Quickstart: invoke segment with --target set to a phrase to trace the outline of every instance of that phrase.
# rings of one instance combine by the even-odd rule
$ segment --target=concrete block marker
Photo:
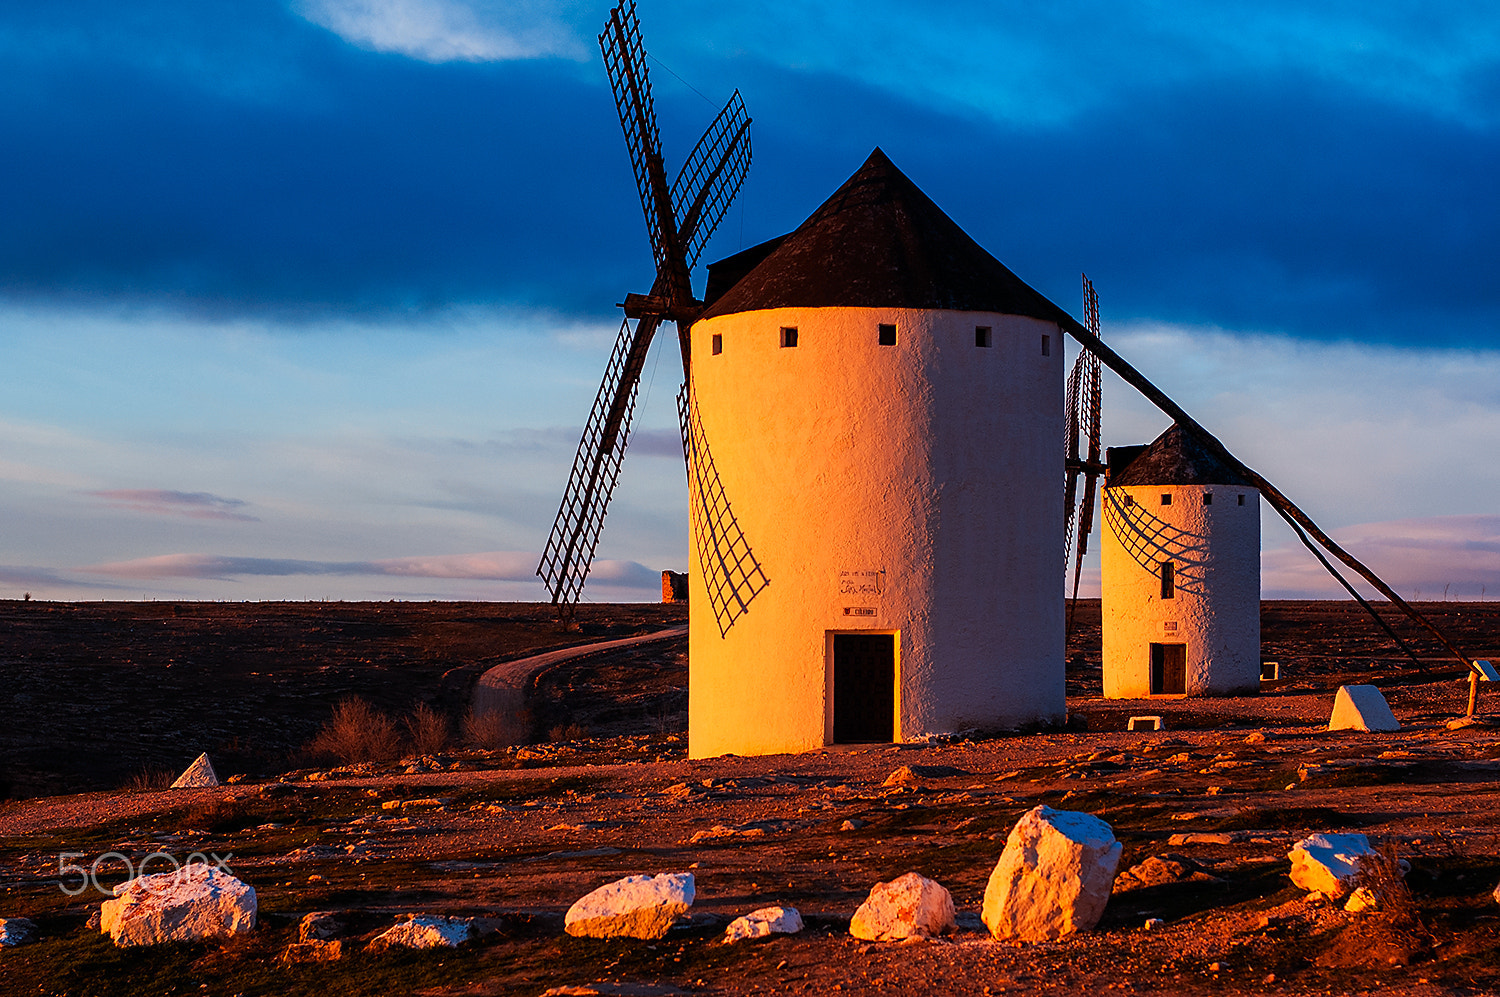
[[[1139,730],[1145,730],[1160,731],[1165,729],[1163,718],[1157,714],[1148,716],[1133,716],[1129,718],[1126,731],[1131,732]]]
[[[1327,730],[1349,730],[1379,732],[1400,731],[1401,725],[1392,712],[1379,689],[1371,685],[1352,685],[1339,687]]]
[[[221,784],[206,753],[201,753],[172,784],[170,788],[195,788],[216,787]]]

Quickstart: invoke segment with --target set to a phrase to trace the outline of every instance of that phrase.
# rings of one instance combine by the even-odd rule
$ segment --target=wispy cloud
[[[116,489],[89,491],[88,495],[100,499],[113,506],[155,515],[179,516],[190,518],[258,522],[258,517],[237,511],[248,504],[243,500],[222,497],[204,492],[186,492],[171,490]]]
[[[1408,519],[1352,525],[1332,531],[1333,538],[1371,568],[1405,598],[1426,599],[1500,597],[1500,515],[1463,515]],[[1262,590],[1265,598],[1340,598],[1344,593],[1336,581],[1299,545],[1288,545],[1265,551],[1262,556]],[[1358,587],[1368,595],[1371,589],[1360,580]],[[1352,571],[1344,570],[1345,576],[1357,581]]]
[[[30,566],[0,565],[0,584],[37,587],[56,585],[70,585],[74,584],[50,569]]]
[[[240,576],[349,575],[524,582],[535,581],[538,555],[528,552],[503,551],[499,552],[340,562],[279,558],[243,557],[203,554],[172,554],[94,565],[78,569],[88,573],[136,579],[184,578],[228,581]],[[633,561],[606,560],[594,562],[589,581],[608,586],[651,589],[660,584],[660,573]]]
[[[391,52],[434,63],[457,61],[480,62],[557,57],[579,60],[589,57],[589,51],[570,29],[538,3],[521,0],[464,3],[459,0],[296,0],[292,8],[302,17],[329,30],[354,45],[379,52]]]

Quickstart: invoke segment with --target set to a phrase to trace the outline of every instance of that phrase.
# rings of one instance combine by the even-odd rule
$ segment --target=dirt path
[[[476,714],[493,714],[507,719],[513,728],[509,740],[524,743],[527,724],[522,718],[536,679],[550,669],[580,659],[685,637],[688,631],[687,626],[677,626],[652,633],[559,649],[499,664],[485,671],[479,678],[473,691],[472,706]]]

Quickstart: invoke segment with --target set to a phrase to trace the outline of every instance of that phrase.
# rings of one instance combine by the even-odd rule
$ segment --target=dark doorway
[[[1179,643],[1168,644],[1150,643],[1151,664],[1150,681],[1150,694],[1186,694],[1186,645]]]
[[[893,741],[895,672],[895,634],[834,634],[833,639],[833,739],[835,743],[888,742]]]

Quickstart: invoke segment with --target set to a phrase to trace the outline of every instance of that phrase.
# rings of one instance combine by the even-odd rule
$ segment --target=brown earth
[[[503,752],[461,752],[379,768],[303,771],[283,782],[250,781],[213,790],[108,793],[15,800],[0,807],[0,915],[36,917],[47,940],[0,954],[0,993],[315,993],[538,994],[552,986],[588,986],[599,992],[958,994],[1051,992],[1488,994],[1500,992],[1500,912],[1490,894],[1500,875],[1500,728],[1446,729],[1465,704],[1462,674],[1423,645],[1433,676],[1418,674],[1348,604],[1266,604],[1264,650],[1290,676],[1280,689],[1247,699],[1107,703],[1098,698],[1098,604],[1081,606],[1069,692],[1075,730],[950,743],[838,747],[799,756],[684,758],[685,648],[671,643],[562,665],[540,678],[532,727],[571,738]],[[204,742],[153,727],[180,722],[226,738],[275,731],[260,764],[293,757],[341,694],[358,693],[394,712],[420,699],[455,707],[481,666],[585,637],[623,636],[680,621],[672,607],[589,607],[582,636],[556,630],[542,607],[431,604],[222,606],[8,604],[0,610],[5,750],[27,749],[29,777],[86,779],[89,761],[126,751],[181,767]],[[1154,855],[1183,855],[1214,877],[1117,893],[1097,930],[1052,946],[993,943],[976,922],[985,882],[1014,819],[1037,803],[1092,812],[1110,823],[1125,847],[1121,870]],[[117,951],[82,923],[101,898],[76,872],[59,877],[59,853],[70,852],[107,888],[153,851],[160,865],[196,852],[221,857],[260,894],[262,926],[234,943]],[[1289,844],[1311,831],[1359,830],[1411,862],[1411,900],[1402,909],[1358,916],[1306,900],[1286,877]],[[626,874],[693,869],[698,881],[694,918],[658,943],[577,940],[561,933],[562,912],[582,893]],[[963,930],[948,939],[916,945],[866,945],[847,936],[847,919],[873,884],[913,869],[937,879],[954,892]],[[403,911],[483,916],[488,934],[458,952],[371,955],[359,943]],[[1393,735],[1324,732],[1334,686],[1351,680],[1381,685],[1406,728]],[[305,911],[351,909],[352,955],[337,963],[286,967],[277,962]],[[774,902],[798,906],[810,923],[803,935],[727,948],[716,941],[728,918]],[[1476,657],[1500,647],[1500,604],[1428,605]],[[916,786],[884,788],[884,778],[899,765],[945,766]],[[1124,733],[1127,715],[1162,713],[1170,729],[1159,734]],[[233,694],[247,711],[204,716]]]

